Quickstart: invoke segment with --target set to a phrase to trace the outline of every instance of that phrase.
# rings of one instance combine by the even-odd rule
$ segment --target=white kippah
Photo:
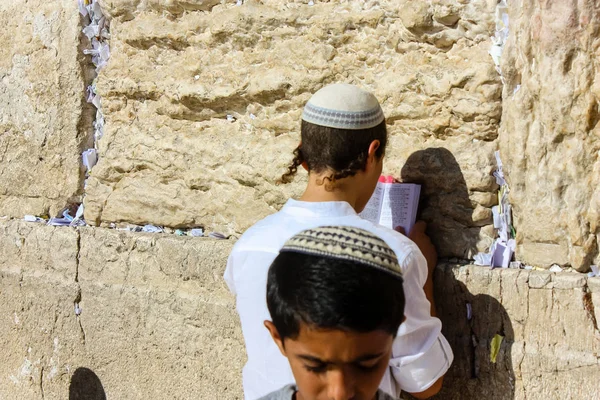
[[[372,128],[384,121],[384,115],[379,103],[374,95],[353,85],[347,84],[333,84],[322,88],[313,95],[309,100],[303,110],[302,119],[307,122],[317,125],[335,128],[354,130]]]

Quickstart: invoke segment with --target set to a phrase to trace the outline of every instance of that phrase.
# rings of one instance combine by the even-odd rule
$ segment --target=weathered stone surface
[[[88,136],[85,127],[91,127],[89,107],[84,100],[84,59],[79,43],[81,25],[76,1],[67,0],[53,1],[36,0],[30,1],[17,0],[2,2],[0,8],[0,124],[0,215],[21,217],[25,214],[49,214],[53,216],[70,202],[79,199],[83,189],[80,150],[89,145]]]
[[[115,398],[131,398],[131,387],[140,387],[139,391],[132,394],[137,398],[240,398],[241,371],[245,358],[237,316],[234,310],[234,303],[221,277],[232,242],[207,239],[182,239],[174,236],[140,235],[103,230],[84,229],[81,233],[81,244],[79,278],[82,294],[82,308],[81,321],[86,333],[86,346],[91,356],[89,360],[100,367],[95,371],[108,382]],[[106,368],[116,363],[120,366]]]
[[[500,115],[501,84],[488,53],[495,1],[479,0],[466,4],[437,0],[417,5],[411,1],[357,2],[316,2],[313,7],[304,3],[247,1],[241,6],[210,1],[105,1],[101,3],[111,19],[111,58],[98,83],[106,119],[106,134],[100,141],[100,162],[93,170],[86,192],[86,219],[96,224],[115,222],[150,223],[174,227],[203,226],[229,234],[238,234],[257,220],[278,209],[288,197],[301,193],[304,177],[287,187],[274,184],[291,159],[291,152],[298,142],[301,108],[311,94],[327,83],[342,81],[362,85],[378,95],[387,117],[391,136],[385,172],[425,183],[423,218],[430,222],[432,235],[443,256],[465,257],[490,245],[490,205],[494,204],[495,183],[490,177]],[[225,116],[232,115],[237,119],[229,123]]]
[[[518,257],[530,264],[546,266],[550,263],[569,264],[585,272],[593,260],[598,263],[598,243],[600,236],[600,115],[599,111],[600,83],[598,69],[600,40],[598,35],[600,6],[597,1],[559,2],[534,2],[517,0],[510,2],[510,35],[503,54],[502,70],[506,80],[503,98],[503,108],[500,147],[511,187],[518,244]]]
[[[144,399],[163,398],[241,399],[241,369],[246,358],[233,299],[223,284],[222,273],[232,242],[154,234],[143,234],[97,228],[57,228],[17,221],[0,221],[0,319],[0,348],[4,349],[0,365],[0,399],[67,399],[74,390],[87,390],[91,387],[110,398]],[[439,315],[444,324],[444,333],[453,347],[455,360],[446,377],[440,399],[504,399],[593,398],[596,394],[600,347],[598,324],[600,305],[600,279],[567,272],[552,274],[542,271],[502,270],[471,266],[439,265],[435,272],[435,288]],[[504,336],[496,364],[490,362],[490,341],[497,334]],[[537,288],[529,286],[536,279],[547,283]],[[471,305],[472,319],[467,319],[467,304]],[[75,315],[75,302],[81,307],[81,315]]]
[[[508,399],[589,398],[596,398],[598,387],[596,377],[600,369],[600,333],[597,322],[597,311],[600,285],[580,274],[566,272],[554,274],[541,271],[507,270],[494,270],[473,266],[439,265],[435,272],[435,285],[438,314],[443,323],[443,331],[455,353],[454,363],[445,378],[443,391],[435,398],[444,399]],[[490,361],[490,342],[497,333],[504,338],[495,364]],[[467,303],[472,309],[472,319],[467,319]],[[548,283],[537,288],[531,284],[536,281]]]
[[[12,221],[0,223],[0,314],[4,323],[0,324],[0,346],[3,350],[0,365],[0,399],[67,399],[76,388],[85,391],[89,384],[85,379],[82,386],[74,383],[83,367],[95,372],[106,398],[146,399],[151,398],[210,398],[241,399],[241,367],[246,359],[233,300],[221,278],[232,242],[158,235],[125,233],[113,230],[57,228]],[[80,317],[75,314],[75,302],[81,307]]]

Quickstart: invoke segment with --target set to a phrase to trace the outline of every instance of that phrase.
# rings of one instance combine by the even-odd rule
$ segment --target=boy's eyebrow
[[[382,353],[371,354],[367,354],[360,357],[354,360],[354,362],[360,362],[372,360],[380,357],[384,355],[384,352],[380,352]]]
[[[362,362],[372,360],[380,357],[384,355],[384,351],[380,353],[372,354],[367,354],[360,357],[352,361],[352,362],[356,363],[357,362]],[[304,354],[299,354],[298,357],[311,362],[322,364],[328,364],[332,361],[328,361],[320,359],[320,358]]]
[[[303,354],[299,354],[298,357],[311,362],[323,364],[327,364],[328,362],[325,361],[320,359],[320,358],[308,355]]]

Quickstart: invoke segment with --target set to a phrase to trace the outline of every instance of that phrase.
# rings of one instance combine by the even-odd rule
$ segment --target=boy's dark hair
[[[404,316],[405,301],[401,278],[376,268],[364,265],[358,262],[292,252],[281,252],[272,263],[268,272],[267,291],[267,304],[273,322],[282,340],[289,338],[293,339],[298,336],[301,323],[320,329],[332,329],[364,333],[378,330],[382,330],[395,336]]]
[[[327,127],[307,122],[302,119],[301,130],[301,144],[293,152],[294,158],[287,171],[281,178],[281,183],[290,183],[299,168],[305,161],[310,172],[321,173],[329,169],[335,172],[325,178],[332,185],[337,180],[355,175],[359,171],[363,171],[366,165],[369,146],[374,140],[380,140],[380,145],[376,153],[377,157],[383,157],[387,142],[387,132],[385,120],[375,127],[366,129],[352,130]]]

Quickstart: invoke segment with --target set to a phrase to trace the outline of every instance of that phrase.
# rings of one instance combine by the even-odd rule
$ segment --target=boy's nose
[[[346,376],[342,371],[330,371],[328,379],[328,400],[348,400],[354,398],[355,394],[354,386],[350,377]]]

